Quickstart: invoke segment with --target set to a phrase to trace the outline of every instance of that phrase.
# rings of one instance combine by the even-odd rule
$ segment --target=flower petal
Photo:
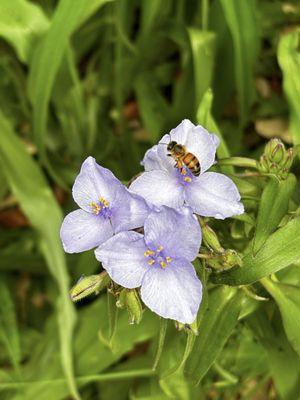
[[[111,220],[115,233],[127,230],[138,228],[143,226],[145,220],[149,213],[150,209],[145,200],[140,196],[124,188],[124,191],[119,191],[114,203]]]
[[[74,200],[79,206],[79,207],[88,212],[91,212],[90,202],[97,202],[101,197],[110,202],[113,202],[117,192],[122,186],[121,182],[109,170],[98,165],[93,157],[88,157],[83,163],[80,172],[75,181],[72,192]]]
[[[175,141],[180,144],[186,144],[187,139],[190,132],[192,130],[196,127],[195,126],[190,120],[186,119],[184,119],[178,126],[170,131],[169,135],[165,135],[160,141],[159,143],[168,143],[171,141]]]
[[[202,296],[202,285],[196,274],[194,269],[191,263],[185,260],[178,259],[172,261],[166,269],[157,267],[148,270],[144,276],[141,289],[141,297],[144,303],[154,312],[164,318],[170,318],[185,324],[193,323],[196,318]]]
[[[173,176],[168,173],[168,172],[160,170],[145,172],[136,179],[132,183],[129,188],[129,190],[143,197],[147,201],[157,206],[165,205],[176,208],[183,205],[183,186],[180,185],[175,175]]]
[[[160,210],[151,212],[145,222],[144,228],[145,236],[145,241],[150,249],[155,250],[161,246],[163,246],[165,256],[170,256],[176,258],[184,258],[190,261],[194,260],[199,250],[201,242],[201,232],[199,224],[196,218],[189,207],[182,207],[179,211],[166,207],[162,207]]]
[[[112,280],[118,284],[126,288],[135,288],[141,286],[142,279],[149,266],[147,264],[147,260],[144,254],[146,247],[144,242],[143,235],[132,231],[130,232],[121,232],[114,236],[96,249],[95,254],[98,261],[102,262],[103,268],[105,268]]]
[[[168,144],[170,140],[170,135],[166,135],[161,139],[160,143],[162,142],[166,145],[162,145],[163,149],[159,153],[158,150],[159,146],[157,145],[154,146],[147,151],[141,164],[144,166],[146,172],[154,170],[162,170],[169,171],[170,175],[175,175],[175,169],[174,169],[176,162],[172,157],[167,156],[168,153],[166,144]]]
[[[202,216],[213,217],[219,219],[224,219],[236,215],[242,214],[244,211],[244,207],[240,200],[240,195],[237,188],[231,179],[222,174],[211,172],[206,172],[193,181],[192,184],[186,186],[185,191],[185,199],[187,204],[192,208],[194,212]]]
[[[60,234],[64,249],[67,253],[76,253],[92,249],[104,242],[113,235],[113,230],[110,221],[99,216],[80,210],[75,210],[67,215],[64,220],[61,227]]]

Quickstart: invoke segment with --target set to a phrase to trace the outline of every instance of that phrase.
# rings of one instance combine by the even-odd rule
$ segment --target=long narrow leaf
[[[56,202],[52,193],[37,165],[26,152],[24,146],[14,133],[7,119],[0,112],[0,163],[2,168],[14,194],[18,200],[24,212],[40,236],[41,244],[41,248],[49,267],[50,271],[57,283],[60,293],[57,303],[58,320],[60,333],[62,362],[67,379],[74,397],[78,397],[76,390],[73,372],[72,355],[72,337],[75,320],[75,316],[73,307],[69,298],[69,280],[64,255],[61,244],[59,240],[59,231],[62,217],[60,208]]]

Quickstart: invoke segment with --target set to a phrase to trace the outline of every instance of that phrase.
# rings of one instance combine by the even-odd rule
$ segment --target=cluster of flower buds
[[[211,227],[208,226],[203,220],[199,218],[200,223],[202,230],[203,242],[211,251],[210,253],[206,253],[201,255],[206,261],[207,265],[220,272],[221,271],[229,269],[237,265],[240,266],[242,265],[242,261],[241,257],[235,250],[231,249],[226,249],[226,250],[222,247],[216,234]]]
[[[293,162],[293,149],[289,148],[287,151],[281,140],[276,138],[273,138],[266,144],[264,152],[260,159],[259,167],[261,172],[267,173],[274,174],[280,179],[284,179],[286,178],[291,167]]]

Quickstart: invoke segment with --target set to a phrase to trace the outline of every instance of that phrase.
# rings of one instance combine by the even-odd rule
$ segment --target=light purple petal
[[[113,230],[110,221],[100,216],[88,213],[82,210],[75,210],[66,216],[62,224],[60,234],[64,249],[67,253],[76,253],[92,249],[104,242],[113,235]]]
[[[84,210],[91,213],[91,208],[90,203],[99,201],[100,198],[103,198],[113,204],[113,202],[117,192],[122,186],[121,182],[109,170],[98,165],[93,157],[88,157],[83,163],[79,174],[76,179],[72,189],[73,197],[77,204]]]
[[[96,249],[95,254],[98,261],[102,262],[103,268],[105,268],[112,280],[118,284],[126,288],[135,288],[141,286],[142,279],[149,266],[147,263],[147,259],[144,255],[146,248],[143,237],[141,234],[132,231],[130,232],[121,232],[114,236]]]
[[[194,212],[202,216],[213,217],[219,219],[224,219],[231,216],[243,214],[244,210],[243,204],[240,201],[240,195],[237,188],[231,179],[222,174],[212,172],[208,172],[195,179],[191,184],[186,186],[185,191],[185,195],[186,203],[192,208]]]
[[[158,267],[150,268],[144,276],[141,289],[141,297],[144,303],[154,312],[164,318],[173,319],[180,322],[189,324],[193,322],[196,318],[202,296],[202,285],[196,274],[194,269],[191,263],[185,260],[178,259],[173,261],[164,269]]]
[[[162,170],[169,171],[170,175],[175,175],[175,169],[174,169],[176,162],[172,157],[167,156],[167,151],[166,153],[167,145],[170,140],[170,135],[166,135],[161,139],[160,143],[165,140],[162,151],[158,152],[158,145],[154,146],[147,151],[141,164],[144,166],[146,172],[154,170]]]
[[[165,205],[176,208],[183,205],[183,186],[180,185],[175,175],[174,176],[165,171],[159,170],[152,171],[146,172],[141,175],[135,180],[131,184],[129,190],[143,197],[147,201],[157,206]]]
[[[131,193],[125,188],[123,189],[125,190],[119,191],[114,203],[111,220],[115,233],[117,233],[122,231],[134,229],[143,226],[145,220],[149,213],[150,209],[145,200],[137,194]]]
[[[168,135],[163,136],[159,143],[168,143],[171,141],[175,141],[180,144],[185,144],[187,140],[189,134],[191,130],[192,130],[196,127],[195,126],[190,120],[186,119],[184,119],[176,128],[172,129]]]
[[[145,241],[149,248],[154,251],[161,246],[163,246],[164,255],[176,258],[184,258],[190,261],[194,260],[199,250],[201,242],[201,232],[199,224],[196,218],[192,213],[191,209],[187,207],[183,207],[177,211],[167,207],[163,207],[158,211],[153,211],[148,217],[145,222],[144,228],[145,236]]]

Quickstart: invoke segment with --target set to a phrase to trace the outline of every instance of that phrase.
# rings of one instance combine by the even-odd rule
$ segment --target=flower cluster
[[[163,318],[170,318],[185,324],[191,324],[196,318],[202,295],[202,285],[192,264],[198,253],[201,243],[201,230],[195,214],[222,219],[245,212],[239,194],[233,182],[223,174],[207,171],[215,162],[215,153],[220,141],[215,135],[208,132],[201,126],[197,126],[185,120],[146,152],[142,165],[146,170],[127,188],[108,170],[98,165],[92,157],[88,157],[84,162],[73,186],[73,197],[80,209],[72,212],[64,219],[61,230],[61,238],[65,251],[70,253],[79,252],[95,248],[95,255],[114,282],[127,289],[140,288],[140,296],[145,305]]]

